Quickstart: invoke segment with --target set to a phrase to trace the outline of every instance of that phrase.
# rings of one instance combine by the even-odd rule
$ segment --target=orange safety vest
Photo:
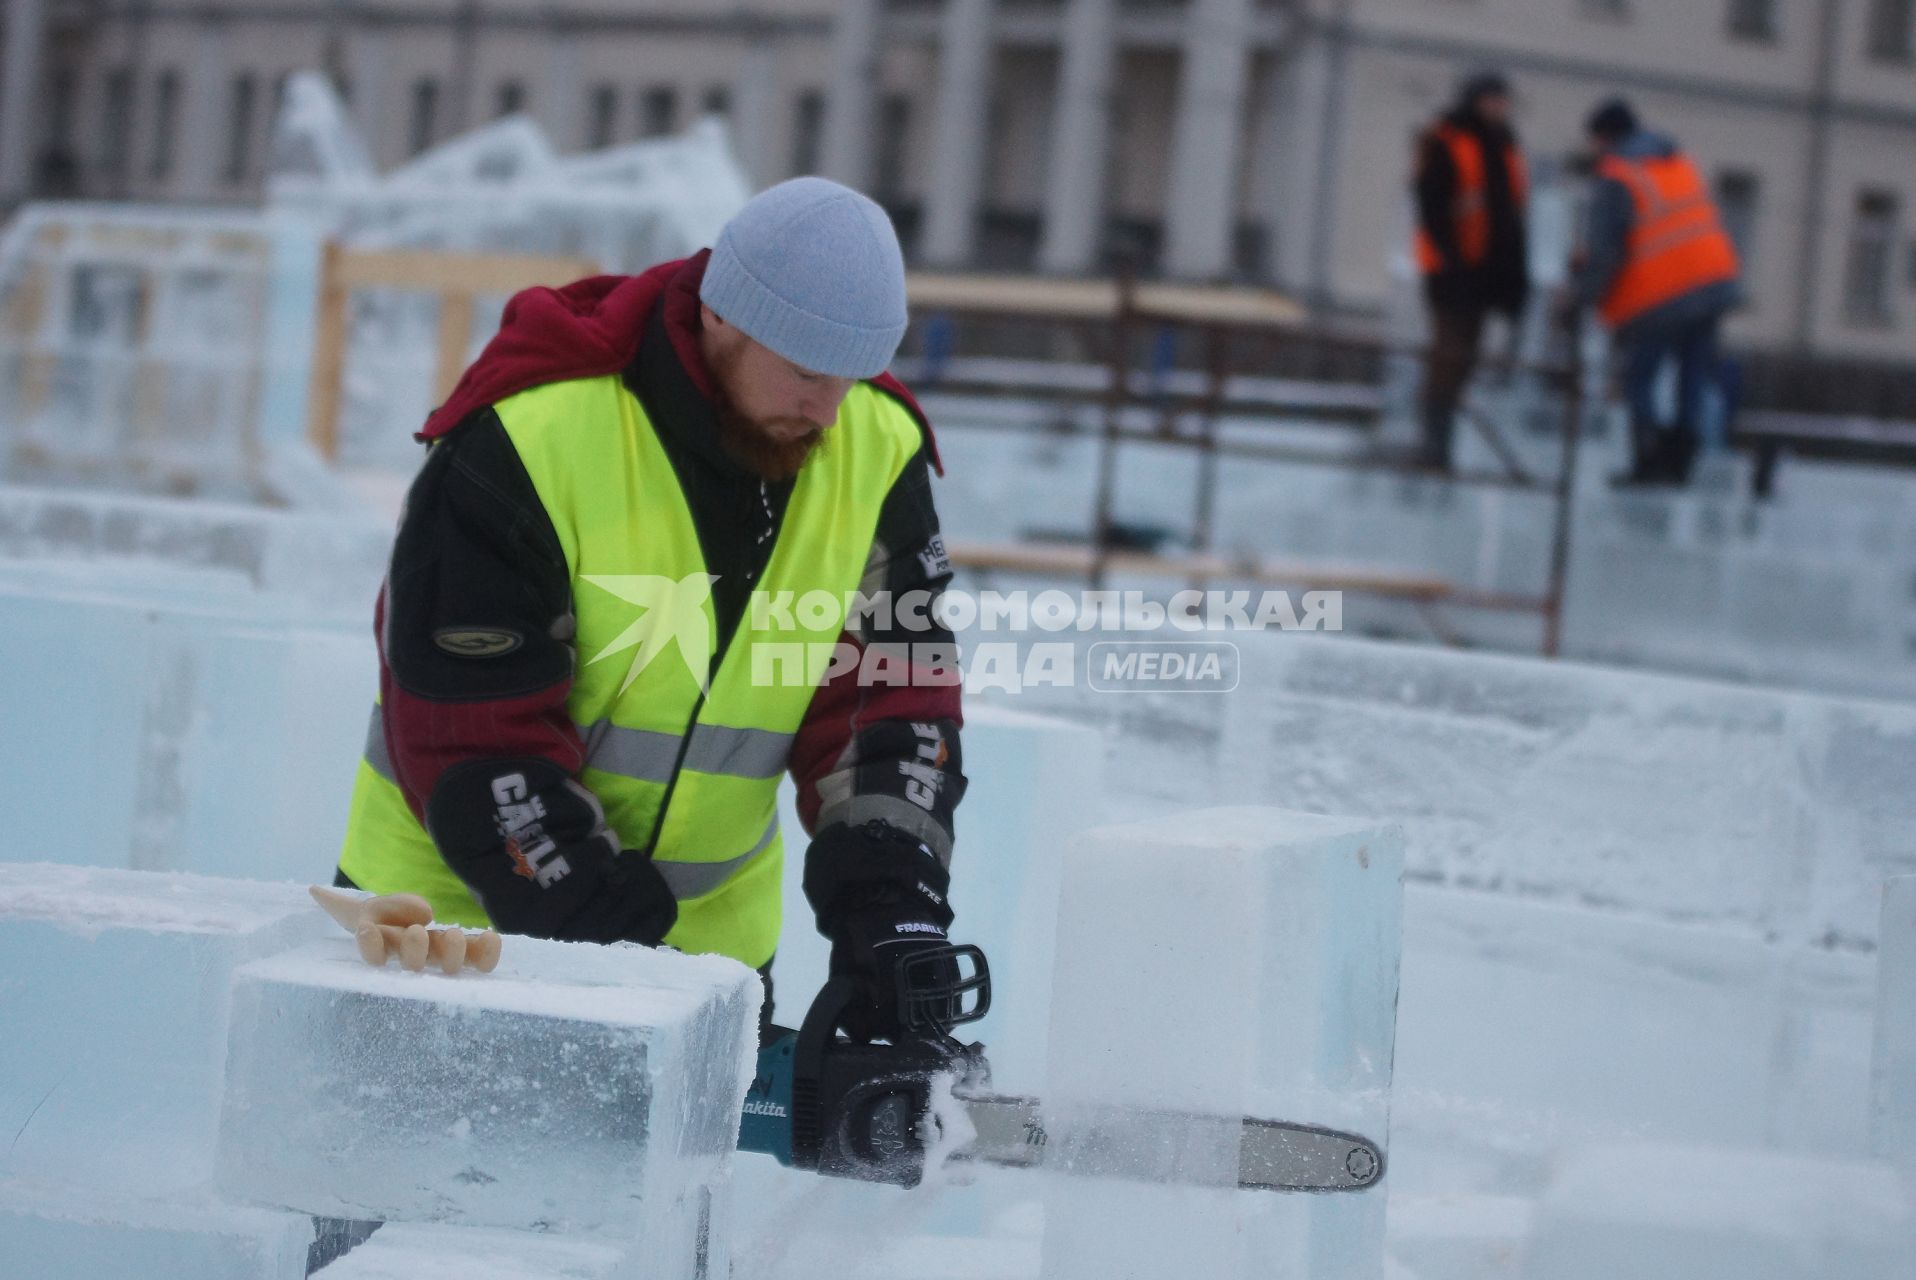
[[[1688,157],[1679,154],[1638,160],[1606,155],[1597,167],[1599,176],[1621,182],[1632,195],[1635,213],[1624,263],[1599,306],[1603,320],[1614,329],[1682,295],[1713,284],[1735,280],[1740,272],[1737,254],[1698,168]]]
[[[1490,239],[1487,166],[1483,143],[1478,136],[1445,121],[1434,126],[1430,135],[1447,147],[1458,179],[1452,207],[1457,248],[1465,265],[1478,266],[1488,258]],[[1511,184],[1514,205],[1521,211],[1527,199],[1527,174],[1520,150],[1513,143],[1506,148],[1506,168]],[[1420,224],[1416,231],[1414,247],[1420,271],[1429,276],[1443,265],[1444,257],[1428,231]]]

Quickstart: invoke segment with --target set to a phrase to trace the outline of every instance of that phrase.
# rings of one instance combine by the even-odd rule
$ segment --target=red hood
[[[697,344],[697,287],[710,251],[704,250],[690,258],[661,263],[636,276],[596,276],[558,288],[536,287],[514,294],[503,311],[499,330],[461,377],[445,403],[431,413],[415,438],[426,442],[446,433],[472,412],[523,391],[552,382],[611,374],[627,368],[636,356],[653,309],[669,287],[683,296],[683,306],[668,311],[667,330],[692,379],[710,393]],[[927,418],[911,393],[887,371],[869,382],[899,400],[922,425],[934,468],[943,476],[943,468]]]

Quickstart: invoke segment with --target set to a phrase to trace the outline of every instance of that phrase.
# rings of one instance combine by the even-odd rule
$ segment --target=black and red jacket
[[[449,840],[489,839],[493,802],[480,785],[498,761],[547,763],[547,808],[557,815],[578,810],[579,840],[601,839],[605,831],[577,780],[586,749],[566,709],[575,661],[569,571],[554,529],[492,405],[512,394],[553,381],[618,373],[643,405],[677,474],[711,574],[718,637],[728,637],[770,555],[793,485],[760,481],[719,448],[709,375],[700,354],[702,254],[634,276],[593,278],[559,290],[528,290],[507,306],[500,331],[418,435],[432,446],[407,498],[377,611],[385,747],[395,782],[445,854]],[[823,924],[843,896],[871,898],[895,862],[901,879],[919,877],[927,853],[949,865],[954,807],[962,797],[960,689],[948,683],[861,685],[855,669],[818,687],[789,757],[802,821],[814,840],[807,854],[805,886]],[[950,579],[930,486],[938,455],[923,413],[903,386],[884,374],[873,384],[897,398],[921,424],[925,441],[883,501],[861,591],[941,591]],[[432,640],[444,628],[478,627],[526,638],[513,652],[480,662],[448,652]],[[513,905],[513,931],[563,938],[603,933],[602,924],[540,918],[540,894]],[[861,625],[841,638],[854,645],[953,645],[943,628],[877,634]],[[923,777],[927,731],[943,743],[933,805],[907,798],[906,784]]]

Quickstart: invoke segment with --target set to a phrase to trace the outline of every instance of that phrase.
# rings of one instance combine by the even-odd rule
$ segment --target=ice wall
[[[1261,802],[1404,823],[1409,874],[1415,881],[1730,928],[1786,942],[1862,951],[1875,943],[1882,880],[1916,871],[1907,833],[1916,821],[1916,705],[1831,698],[1596,667],[1375,642],[1353,636],[1241,631],[1202,636],[1236,643],[1243,663],[1240,685],[1227,696],[1100,694],[1082,688],[1027,691],[1017,705],[1069,715],[1107,727],[1109,803],[1120,816],[1143,816],[1168,804]]]
[[[1152,822],[1095,829],[1074,841],[1065,859],[1058,928],[1047,1099],[1051,1160],[1100,1169],[1105,1147],[1124,1149],[1123,1116],[1177,1112],[1273,1118],[1355,1131],[1387,1145],[1401,927],[1402,836],[1381,825],[1249,807],[1181,813]],[[1381,1270],[1386,1183],[1366,1191],[1307,1196],[1236,1190],[1240,1154],[1235,1132],[1185,1148],[1178,1185],[1139,1184],[1103,1176],[1048,1176],[1043,1275],[1056,1280],[1119,1274],[1141,1280],[1193,1276],[1374,1280]]]
[[[1877,995],[1871,1105],[1872,1146],[1877,1155],[1894,1163],[1909,1181],[1912,1194],[1916,1196],[1916,875],[1891,879],[1885,888],[1880,939],[1877,954]]]

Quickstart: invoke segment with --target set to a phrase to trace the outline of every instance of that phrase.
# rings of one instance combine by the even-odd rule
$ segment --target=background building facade
[[[870,189],[895,211],[914,260],[926,265],[1074,273],[1106,270],[1120,256],[1164,275],[1273,283],[1332,313],[1377,313],[1407,246],[1406,186],[1415,134],[1471,70],[1496,66],[1515,82],[1519,125],[1541,177],[1563,174],[1595,100],[1624,92],[1652,126],[1673,133],[1704,165],[1747,258],[1750,303],[1731,331],[1744,346],[1871,360],[1916,360],[1916,0],[841,0],[760,0],[724,7],[679,0],[7,0],[0,26],[0,202],[47,194],[201,202],[255,198],[279,85],[297,68],[329,69],[385,167],[490,118],[523,110],[568,151],[678,130],[703,112],[724,112],[755,182],[820,170]]]

